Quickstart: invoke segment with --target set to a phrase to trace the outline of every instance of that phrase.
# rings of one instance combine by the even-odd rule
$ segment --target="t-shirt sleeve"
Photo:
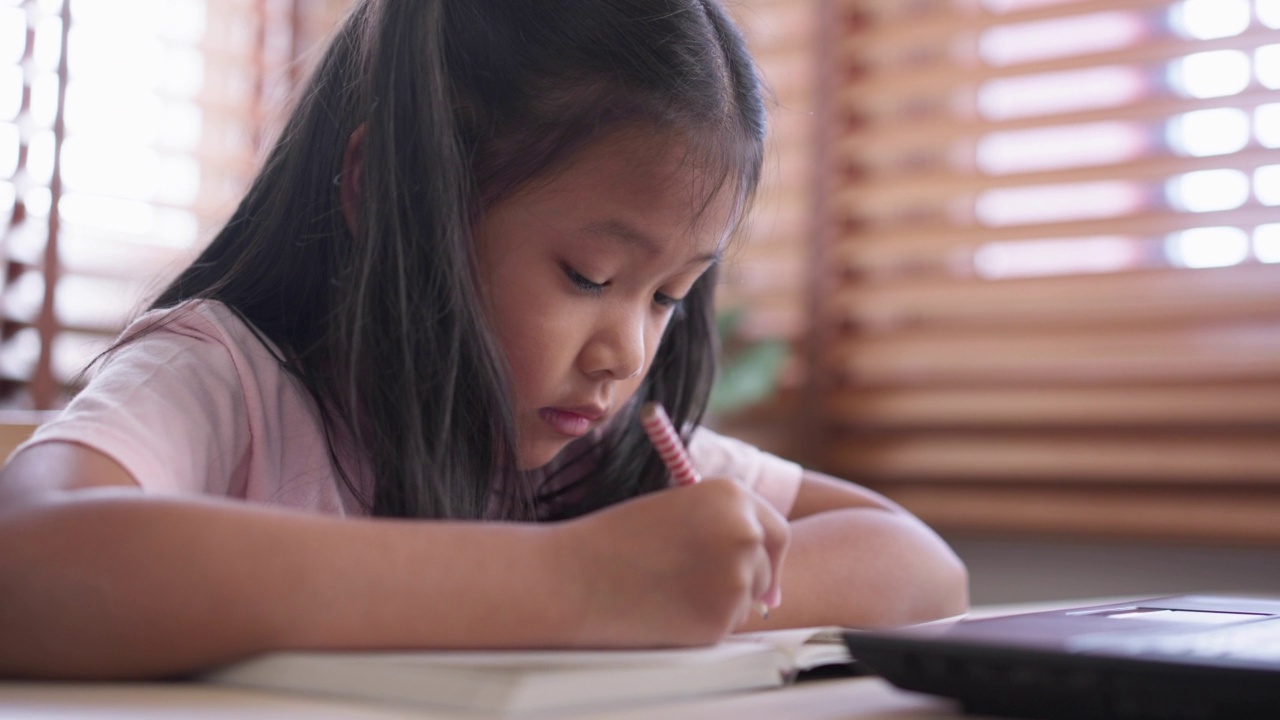
[[[171,314],[150,331],[114,350],[93,378],[60,415],[37,430],[23,448],[50,441],[74,442],[96,450],[118,462],[148,492],[232,494],[237,467],[246,455],[250,439],[243,395],[232,354],[211,322],[196,311]],[[126,331],[126,336],[157,320],[146,315]]]
[[[768,453],[740,440],[720,435],[704,427],[700,427],[695,430],[689,444],[690,457],[702,477],[728,477],[741,482],[763,497],[785,516],[790,512],[799,490],[803,470],[800,465]]]

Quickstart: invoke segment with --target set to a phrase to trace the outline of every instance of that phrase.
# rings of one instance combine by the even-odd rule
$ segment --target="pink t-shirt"
[[[229,308],[214,301],[192,301],[171,309],[147,313],[124,332],[126,336],[150,326],[157,329],[119,349],[106,359],[95,377],[59,416],[42,426],[18,450],[41,442],[68,441],[91,447],[116,460],[147,492],[218,495],[338,515],[362,515],[367,513],[333,468],[318,411],[298,380],[282,369],[275,356]],[[786,515],[799,488],[800,466],[700,427],[690,442],[690,454],[703,476],[732,476],[752,488]],[[343,459],[344,468],[362,493],[371,488],[371,482],[353,462]]]

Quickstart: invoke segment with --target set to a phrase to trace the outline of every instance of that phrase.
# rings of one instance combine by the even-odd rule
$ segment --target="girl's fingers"
[[[755,598],[764,603],[770,609],[778,607],[781,602],[781,586],[782,568],[790,538],[789,522],[771,505],[757,496],[756,500],[757,514],[763,533],[763,548],[766,554],[768,563],[768,581],[763,591]]]

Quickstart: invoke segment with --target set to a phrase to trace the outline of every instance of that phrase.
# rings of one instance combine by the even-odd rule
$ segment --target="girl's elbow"
[[[967,613],[969,608],[969,572],[964,562],[949,545],[932,531],[919,532],[920,523],[916,531],[907,534],[915,540],[905,542],[899,560],[905,568],[911,568],[903,577],[907,584],[904,590],[909,599],[905,604],[908,609],[909,617],[903,619],[905,625],[954,617]]]
[[[938,567],[932,581],[930,611],[931,619],[937,619],[957,616],[969,612],[969,574],[965,564],[955,553],[948,548],[944,556],[939,559]]]

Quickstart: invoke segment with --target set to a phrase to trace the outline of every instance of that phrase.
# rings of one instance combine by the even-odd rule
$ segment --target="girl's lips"
[[[575,411],[553,408],[543,408],[538,412],[541,419],[557,431],[569,437],[580,437],[587,434],[597,418]]]

